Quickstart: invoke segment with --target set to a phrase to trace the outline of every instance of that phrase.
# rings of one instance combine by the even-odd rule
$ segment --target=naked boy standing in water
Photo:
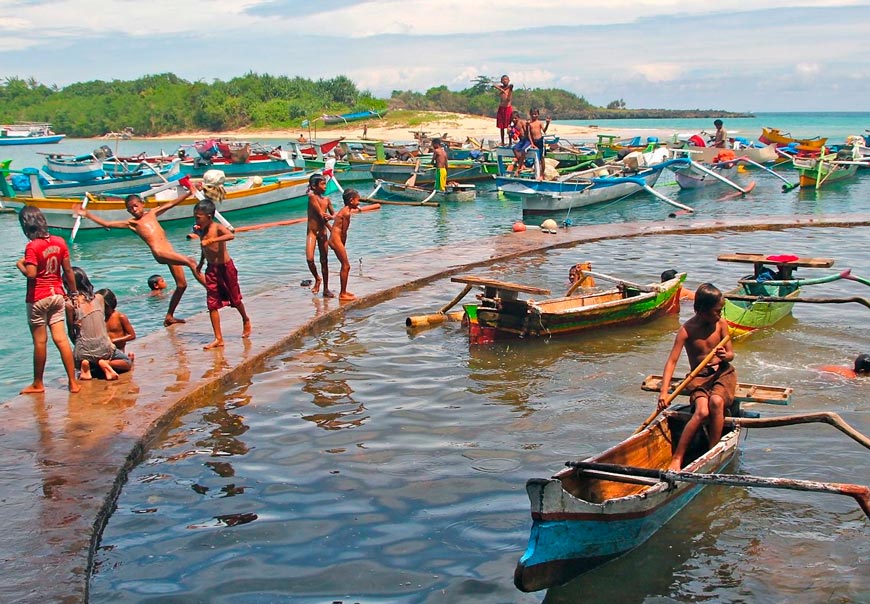
[[[309,180],[308,205],[308,216],[306,242],[306,258],[309,269],[315,280],[312,289],[312,293],[319,293],[322,284],[324,298],[332,298],[336,295],[330,291],[328,285],[328,240],[330,229],[328,222],[335,212],[329,198],[324,195],[326,188],[326,178],[320,174],[313,174]],[[315,246],[319,250],[322,278],[318,273],[314,258]]]

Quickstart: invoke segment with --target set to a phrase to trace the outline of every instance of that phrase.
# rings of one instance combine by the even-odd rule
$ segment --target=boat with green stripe
[[[587,270],[580,272],[580,278],[565,296],[539,300],[518,298],[518,293],[548,296],[549,290],[471,276],[451,278],[455,282],[484,287],[477,304],[466,304],[464,308],[469,326],[471,344],[486,344],[503,337],[552,336],[617,325],[628,325],[646,322],[667,314],[679,312],[679,293],[687,274],[680,273],[662,282],[639,284]],[[593,277],[616,282],[616,287],[606,289],[586,288],[579,294],[574,293],[580,284],[591,285]]]

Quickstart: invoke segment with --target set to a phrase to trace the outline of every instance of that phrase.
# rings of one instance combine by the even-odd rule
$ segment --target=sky
[[[61,87],[78,81],[135,79],[145,75],[171,72],[189,81],[227,80],[250,72],[316,79],[345,75],[377,97],[388,98],[393,90],[425,91],[441,84],[455,91],[470,87],[475,77],[508,74],[517,87],[566,89],[601,107],[621,98],[628,108],[715,109],[743,112],[809,111],[870,111],[870,0],[840,1],[759,0],[729,2],[702,0],[271,0],[0,0],[0,79],[19,77]]]

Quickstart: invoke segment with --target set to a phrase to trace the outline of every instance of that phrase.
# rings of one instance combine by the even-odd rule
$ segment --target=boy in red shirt
[[[19,213],[19,221],[25,235],[30,240],[25,249],[24,257],[17,262],[18,269],[28,279],[26,296],[28,320],[34,344],[33,360],[34,378],[31,384],[22,390],[21,394],[41,393],[45,391],[43,377],[47,354],[47,340],[49,331],[61,357],[68,379],[68,390],[73,393],[79,392],[80,387],[76,380],[73,355],[64,324],[65,314],[64,280],[72,299],[77,301],[75,281],[71,266],[68,247],[62,238],[49,234],[47,222],[40,209],[26,205]]]

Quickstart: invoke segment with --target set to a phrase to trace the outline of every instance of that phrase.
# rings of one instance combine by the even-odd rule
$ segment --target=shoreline
[[[451,140],[465,140],[468,136],[482,142],[489,141],[498,144],[500,135],[494,118],[443,112],[427,112],[436,119],[417,126],[391,123],[388,119],[361,120],[341,126],[332,125],[324,128],[313,128],[286,130],[261,130],[245,128],[220,132],[200,131],[191,131],[153,137],[132,137],[145,140],[200,140],[210,138],[221,138],[245,140],[256,139],[286,139],[294,142],[301,136],[321,141],[343,138],[350,139],[367,139],[402,142],[414,140],[413,133],[421,131],[431,136],[448,134]],[[548,130],[548,135],[555,135],[573,141],[594,142],[599,134],[615,135],[620,138],[636,136],[658,136],[661,140],[672,136],[673,132],[659,129],[617,128],[608,127],[567,125],[553,122]]]

